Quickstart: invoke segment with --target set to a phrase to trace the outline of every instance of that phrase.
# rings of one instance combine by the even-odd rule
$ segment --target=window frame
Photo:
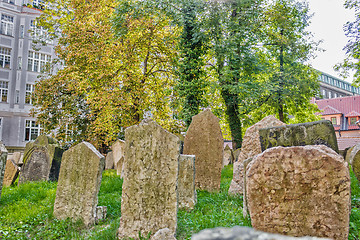
[[[14,17],[6,14],[1,13],[1,23],[0,32],[1,34],[9,36],[13,36],[14,30]]]
[[[10,69],[11,67],[11,49],[9,48],[4,47],[0,47],[0,67]]]
[[[29,141],[34,140],[39,136],[41,135],[42,131],[41,125],[36,123],[36,120],[25,119],[24,137],[24,141]]]
[[[337,125],[337,118],[335,117],[331,117],[331,122],[333,125]],[[334,122],[335,119],[335,124]]]
[[[7,81],[0,81],[0,102],[6,103],[8,102],[9,90],[9,82]]]

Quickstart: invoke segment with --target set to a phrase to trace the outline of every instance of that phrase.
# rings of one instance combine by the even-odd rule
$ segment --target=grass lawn
[[[43,182],[27,183],[17,187],[5,187],[2,192],[0,202],[0,239],[89,239],[116,239],[116,231],[119,226],[121,197],[122,180],[116,174],[116,170],[108,170],[103,172],[103,177],[99,197],[99,206],[107,206],[108,211],[106,220],[89,229],[84,228],[81,222],[72,223],[70,220],[58,220],[54,218],[52,214],[56,191],[56,183],[52,182]],[[250,219],[244,219],[242,216],[242,197],[237,197],[229,196],[227,193],[232,177],[232,166],[228,166],[223,169],[222,174],[221,189],[219,193],[210,193],[203,191],[198,191],[198,201],[194,210],[190,211],[184,211],[182,210],[178,212],[178,220],[177,239],[190,239],[191,235],[203,229],[216,227],[220,226],[225,227],[231,227],[236,225],[247,226],[251,226]],[[350,218],[350,234],[349,239],[360,240],[360,187],[351,170],[352,186],[352,212]]]

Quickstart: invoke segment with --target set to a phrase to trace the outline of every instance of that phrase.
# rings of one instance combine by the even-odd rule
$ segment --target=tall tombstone
[[[193,209],[197,201],[196,189],[195,188],[195,156],[193,155],[182,155],[182,153],[179,157],[179,165],[178,188],[178,196],[179,208],[182,209],[189,209],[187,210]]]
[[[224,142],[218,118],[208,109],[192,117],[192,121],[187,131],[184,141],[184,148],[183,153],[186,155],[195,155],[196,157],[195,167],[196,171],[195,184],[197,189],[212,191],[220,191],[220,185],[223,155],[223,146]]]
[[[98,197],[102,176],[102,172],[105,165],[105,158],[97,151],[93,145],[87,142],[82,142],[64,152],[57,188],[54,206],[54,216],[59,219],[63,219],[70,218],[74,220],[82,220],[86,226],[92,226],[95,222],[97,209]]]
[[[6,161],[5,174],[4,172],[3,186],[9,186],[15,182],[16,178],[17,178],[20,171],[18,166],[13,159],[9,159]]]
[[[117,175],[122,175],[124,162],[124,157],[125,141],[118,139],[111,147],[113,155],[112,153],[112,155],[114,163],[114,166],[117,171]]]
[[[347,166],[342,157],[330,148],[323,145],[312,145],[308,146],[282,147],[271,148],[256,156],[247,167],[246,178],[248,206],[253,227],[262,231],[274,233],[284,233],[291,236],[307,236],[326,237],[338,240],[348,239],[350,206],[350,178]]]
[[[319,145],[323,145],[327,146],[331,148],[339,154],[339,151],[336,137],[333,125],[329,120],[322,120],[320,121],[297,124],[286,125],[277,127],[265,128],[259,130],[261,146],[262,151],[272,147],[281,146],[285,147],[292,146]]]
[[[105,167],[106,171],[108,169],[114,169],[114,165],[113,152],[111,151],[107,153],[105,159]]]
[[[360,182],[360,143],[356,145],[352,148],[352,149],[349,155],[349,161],[352,167],[352,169],[355,175],[359,182]]]
[[[223,160],[223,164],[222,162],[223,167],[228,165],[232,163],[233,163],[233,156],[232,151],[229,146],[230,145],[226,145],[225,149],[224,147]]]
[[[259,129],[268,127],[281,126],[286,125],[272,115],[269,115],[247,129],[244,136],[240,153],[237,162],[234,163],[233,168],[233,178],[229,190],[229,194],[243,194],[244,170],[243,162],[247,159],[251,158],[258,154],[262,152],[260,143],[259,134]]]
[[[125,130],[125,161],[126,165],[122,192],[121,213],[120,226],[118,230],[118,236],[120,239],[129,237],[137,239],[139,232],[145,237],[150,231],[152,235],[161,229],[168,228],[175,235],[177,223],[177,211],[178,203],[177,196],[178,162],[180,146],[180,141],[178,137],[168,132],[151,119],[145,119],[138,125],[130,127]]]
[[[58,179],[61,162],[63,151],[59,146],[56,140],[50,137],[45,135],[40,135],[35,141],[27,143],[25,149],[23,159],[23,165],[21,169],[19,180],[19,184],[29,181],[42,181],[40,180],[49,181],[47,180],[54,181]]]
[[[6,163],[7,157],[8,152],[4,145],[5,144],[0,143],[0,196],[1,198],[1,194],[3,185],[3,181],[5,170]]]

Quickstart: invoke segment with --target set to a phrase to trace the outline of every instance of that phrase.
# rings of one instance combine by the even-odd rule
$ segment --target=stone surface
[[[95,222],[97,223],[102,220],[106,219],[107,211],[107,206],[98,206],[96,207]]]
[[[178,188],[178,196],[179,208],[182,209],[193,209],[196,203],[197,199],[195,187],[195,156],[193,155],[180,155],[179,158],[179,165]]]
[[[75,221],[81,219],[86,226],[90,226],[95,223],[96,211],[98,200],[98,194],[100,187],[103,169],[105,165],[105,158],[96,150],[94,146],[87,142],[82,142],[64,152],[58,182],[54,207],[54,216],[59,219],[71,218]]]
[[[124,157],[125,141],[118,139],[111,147],[113,154],[114,167],[115,167],[117,171],[117,175],[121,175],[122,173],[122,169],[124,161]]]
[[[6,165],[7,157],[8,152],[4,145],[1,142],[0,144],[0,198],[1,196],[2,189],[3,185],[3,182],[5,170]]]
[[[17,178],[20,171],[19,167],[16,165],[14,160],[12,159],[10,159],[6,161],[6,163],[5,172],[3,182],[3,186],[9,186],[15,182],[16,178]]]
[[[310,146],[280,147],[271,148],[256,156],[247,166],[246,179],[247,200],[252,226],[258,230],[295,236],[307,236],[326,237],[338,240],[348,239],[350,206],[350,178],[347,165],[342,157],[331,149],[322,145],[314,145]]]
[[[21,169],[19,180],[19,184],[29,181],[55,181],[58,179],[61,162],[63,151],[59,146],[56,140],[50,137],[45,135],[41,135],[34,141],[27,143],[25,149],[23,159],[23,165]]]
[[[344,158],[347,163],[350,164],[350,158],[352,150],[356,147],[354,146],[347,148],[345,154]]]
[[[259,135],[259,129],[269,127],[282,126],[286,124],[277,119],[273,115],[269,115],[257,123],[248,128],[245,133],[242,144],[242,146],[237,162],[234,163],[233,168],[233,178],[229,190],[229,194],[243,194],[243,184],[244,178],[243,167],[242,162],[247,159],[253,157],[258,154],[262,152],[261,147]]]
[[[243,174],[244,178],[243,185],[243,217],[245,218],[249,216],[248,209],[247,197],[246,184],[246,179],[247,167],[249,164],[253,159],[254,158],[249,158],[245,160],[244,160],[242,164]],[[256,157],[255,155],[254,157]]]
[[[22,160],[22,156],[21,152],[14,152],[11,157],[11,158],[15,164],[19,165],[20,164]],[[9,159],[9,156],[8,157]]]
[[[360,144],[356,144],[358,145],[355,145],[350,154],[349,159],[350,163],[352,167],[352,169],[355,175],[359,182],[360,182]]]
[[[234,162],[237,162],[241,151],[241,148],[239,148],[235,150],[232,149],[233,154],[234,158]]]
[[[223,155],[223,139],[219,123],[219,119],[208,109],[192,117],[192,121],[187,131],[184,142],[184,149],[183,153],[186,155],[195,155],[196,157],[195,166],[196,170],[195,185],[197,189],[212,191],[220,191],[220,185]]]
[[[222,228],[222,227],[211,229],[207,229],[203,230],[198,233],[193,235],[191,239],[194,240],[317,240],[324,239],[331,240],[326,238],[308,237],[291,237],[277,234],[273,234],[260,231],[247,227],[242,227],[236,226],[232,228]]]
[[[153,234],[159,230],[167,227],[175,235],[177,223],[177,209],[178,205],[177,194],[178,170],[178,163],[180,144],[179,138],[160,127],[157,123],[150,119],[145,119],[140,124],[125,129],[125,170],[122,192],[121,212],[120,227],[118,231],[118,237],[121,238],[131,237],[137,239],[139,232],[145,237],[150,232]]]
[[[222,165],[225,166],[230,164],[233,163],[233,157],[234,159],[232,152],[232,151],[228,145],[226,145],[225,149],[224,147],[223,161]]]
[[[323,145],[327,146],[331,148],[338,153],[339,153],[335,132],[332,123],[328,120],[322,120],[320,121],[289,125],[277,127],[265,128],[259,130],[261,146],[262,151],[272,147],[281,146],[285,147],[292,146],[319,145]]]
[[[114,165],[113,152],[111,151],[107,153],[105,160],[105,167],[106,171],[108,169],[114,169]]]
[[[173,232],[169,229],[167,228],[163,228],[165,229],[161,229],[156,232],[150,239],[151,240],[176,240],[176,239]]]

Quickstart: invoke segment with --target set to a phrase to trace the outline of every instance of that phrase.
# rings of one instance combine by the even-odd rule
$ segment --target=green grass
[[[0,201],[0,239],[12,239],[16,240],[29,239],[103,239],[108,240],[116,239],[116,232],[119,226],[121,205],[121,196],[122,180],[116,174],[116,170],[108,170],[103,172],[103,176],[99,196],[99,206],[108,206],[107,219],[87,230],[80,221],[74,223],[69,220],[58,220],[53,217],[53,206],[55,198],[57,184],[53,182],[43,182],[27,183],[19,186],[5,187],[3,190]],[[222,172],[221,189],[219,193],[211,193],[204,191],[197,191],[198,197],[198,201],[194,209],[190,211],[183,210],[179,210],[178,215],[177,240],[190,239],[191,235],[198,232],[203,229],[217,227],[231,227],[236,225],[245,226],[251,226],[250,219],[242,217],[242,204],[243,200],[241,196],[232,196],[227,194],[232,177],[232,165],[225,167]],[[352,198],[352,209],[350,219],[350,230],[349,239],[354,240],[360,240],[360,187],[358,182],[352,171],[350,171],[351,178]]]

